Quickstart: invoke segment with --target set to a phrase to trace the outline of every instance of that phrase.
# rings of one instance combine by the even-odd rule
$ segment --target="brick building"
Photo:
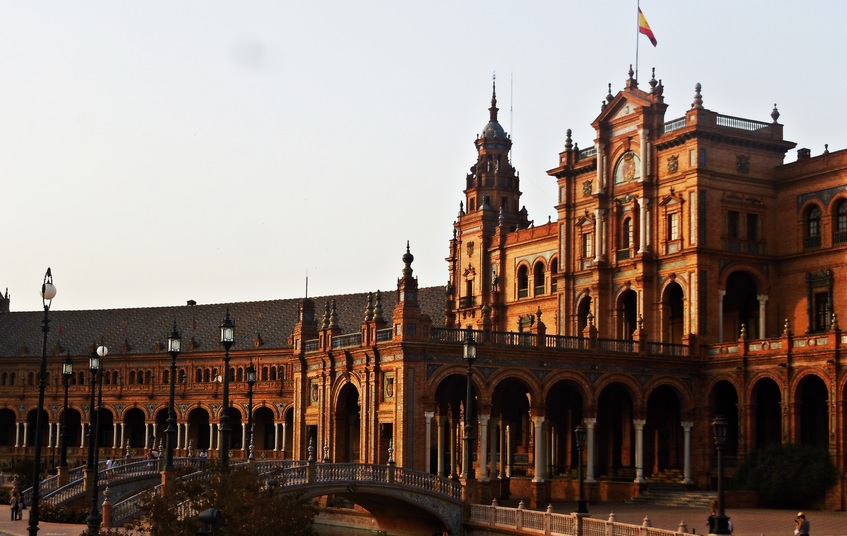
[[[478,155],[463,183],[465,193],[448,247],[449,284],[446,288],[418,288],[408,245],[395,292],[365,293],[327,298],[103,311],[52,311],[48,342],[49,372],[43,431],[49,465],[55,459],[62,411],[61,363],[69,352],[77,368],[71,380],[68,434],[72,463],[82,462],[89,411],[87,356],[102,339],[110,349],[104,379],[100,445],[104,456],[138,452],[164,441],[170,359],[164,346],[174,320],[184,336],[177,374],[178,456],[208,449],[214,457],[220,446],[222,356],[218,328],[228,307],[238,328],[230,366],[234,457],[246,456],[248,445],[245,369],[252,361],[258,372],[253,408],[255,456],[398,464],[458,478],[462,475],[463,421],[471,419],[474,469],[468,497],[482,501],[508,495],[542,505],[552,498],[574,498],[577,458],[573,430],[581,422],[587,427],[586,462],[590,500],[625,499],[655,480],[672,480],[693,488],[712,488],[716,476],[711,421],[720,414],[730,422],[726,453],[730,467],[754,448],[777,442],[804,442],[829,449],[840,479],[827,496],[827,508],[845,508],[846,377],[840,355],[847,342],[838,325],[838,313],[847,310],[847,150],[812,156],[808,149],[798,149],[796,161],[784,163],[795,143],[784,140],[775,105],[769,122],[733,117],[708,110],[699,83],[684,117],[666,119],[662,84],[653,77],[642,90],[631,72],[621,92],[608,94],[593,125],[596,136],[580,149],[569,133],[549,175],[558,184],[557,220],[536,224],[520,204],[520,180],[509,158],[512,141],[499,122],[495,91],[492,95],[488,121],[474,142]],[[7,294],[0,322],[0,461],[32,455],[43,313],[11,312]],[[463,341],[470,332],[479,348],[472,368],[463,359]],[[474,401],[465,409],[469,369]]]

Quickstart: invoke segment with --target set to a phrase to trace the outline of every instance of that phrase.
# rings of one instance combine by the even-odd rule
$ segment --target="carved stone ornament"
[[[743,173],[749,173],[750,167],[749,156],[743,155],[737,155],[736,160],[736,167],[738,172]]]
[[[590,180],[586,180],[583,184],[582,192],[584,197],[590,197],[592,193],[592,181]]]
[[[668,173],[674,173],[678,172],[678,159],[679,159],[678,155],[674,155],[669,157],[667,163],[668,161]]]

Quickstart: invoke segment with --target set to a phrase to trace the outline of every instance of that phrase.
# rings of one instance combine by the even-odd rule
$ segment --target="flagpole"
[[[636,26],[636,49],[635,72],[635,80],[638,81],[638,73],[639,51],[639,47],[640,21],[640,0],[637,0],[637,10],[636,15],[637,19]]]

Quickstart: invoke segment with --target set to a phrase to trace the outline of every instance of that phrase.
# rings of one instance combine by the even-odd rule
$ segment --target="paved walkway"
[[[677,530],[681,522],[685,522],[689,532],[696,528],[696,534],[707,534],[706,518],[709,512],[699,508],[669,507],[635,504],[603,504],[588,506],[592,518],[608,519],[609,514],[613,512],[618,522],[641,525],[646,517],[650,520],[650,526],[672,530]],[[791,510],[733,509],[726,512],[734,521],[734,536],[793,536],[793,520],[798,512]],[[828,512],[805,510],[806,516],[811,523],[811,535],[816,536],[847,536],[847,512]],[[85,525],[50,523],[42,522],[39,526],[38,536],[78,536],[86,529]],[[0,535],[9,536],[28,536],[27,515],[23,520],[11,521],[8,510],[4,508],[0,510]],[[568,505],[564,503],[553,503],[554,512],[570,512],[575,510],[575,505]]]

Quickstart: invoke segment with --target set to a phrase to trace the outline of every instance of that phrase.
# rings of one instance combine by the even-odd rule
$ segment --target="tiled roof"
[[[109,349],[110,354],[148,354],[166,350],[168,336],[175,322],[181,334],[183,352],[189,352],[192,339],[195,343],[193,351],[220,351],[220,324],[229,308],[231,317],[236,325],[234,351],[253,348],[257,339],[262,340],[259,349],[287,348],[297,319],[298,305],[302,298],[277,300],[163,307],[72,311],[51,310],[47,349],[48,355],[70,352],[73,356],[88,355],[93,344],[102,341]],[[0,360],[23,356],[40,356],[43,338],[41,326],[44,311],[0,313]],[[320,328],[326,302],[335,299],[339,322],[343,334],[359,332],[367,305],[367,292],[334,296],[314,297],[315,315]],[[444,287],[419,288],[419,302],[422,312],[430,316],[434,326],[444,325]],[[397,298],[396,291],[382,292],[383,317],[390,325]]]

